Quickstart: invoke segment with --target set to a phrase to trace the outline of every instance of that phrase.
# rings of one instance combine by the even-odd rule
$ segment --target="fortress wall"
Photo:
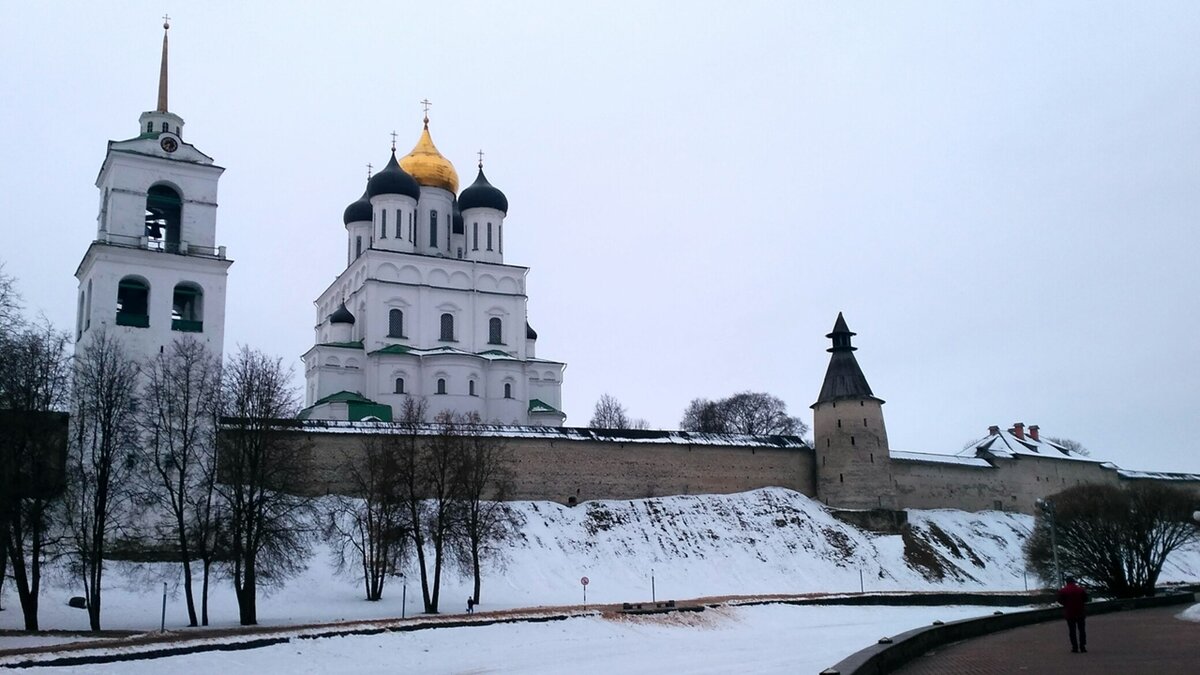
[[[809,496],[815,496],[811,449],[633,442],[620,443],[539,438],[509,438],[503,440],[514,456],[516,477],[512,500],[544,500],[568,503],[572,497],[579,501],[595,499],[629,499],[682,494],[730,494],[771,486],[785,487]],[[357,433],[282,432],[308,445],[309,481],[302,489],[313,494],[348,492],[351,486],[345,474],[346,458],[361,454],[364,435]]]

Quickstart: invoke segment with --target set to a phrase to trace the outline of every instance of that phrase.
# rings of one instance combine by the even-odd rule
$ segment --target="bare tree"
[[[0,262],[0,336],[14,329],[20,322],[20,295],[17,288],[15,279],[4,272],[4,265]]]
[[[130,495],[130,477],[135,458],[137,439],[136,407],[139,371],[137,363],[131,360],[117,337],[100,329],[75,358],[72,434],[68,467],[66,517],[72,556],[72,568],[83,584],[91,630],[100,630],[102,580],[107,546],[121,528],[120,517]]]
[[[351,495],[331,497],[325,515],[324,536],[331,543],[335,564],[341,572],[355,565],[360,570],[368,602],[381,600],[386,579],[396,574],[403,568],[409,540],[405,525],[401,467],[402,460],[396,444],[384,442],[377,436],[366,436],[357,453],[347,451],[343,458],[344,467],[351,484]]]
[[[1064,448],[1074,454],[1086,457],[1091,456],[1091,452],[1081,443],[1073,439],[1060,437],[1046,437],[1047,440]]]
[[[148,482],[147,496],[168,514],[183,570],[184,589],[189,625],[199,624],[193,590],[192,562],[199,549],[203,562],[202,604],[203,622],[207,626],[207,593],[211,559],[208,543],[212,538],[212,511],[215,483],[215,433],[220,394],[220,364],[202,343],[189,336],[174,341],[167,350],[155,357],[146,367],[142,395],[142,449]]]
[[[452,412],[444,411],[436,416],[434,421],[435,433],[420,444],[419,463],[419,483],[423,486],[425,515],[424,519],[425,539],[433,549],[432,574],[427,573],[423,555],[421,572],[423,591],[427,613],[436,613],[439,608],[441,575],[446,561],[447,548],[451,541],[456,515],[457,499],[460,491],[461,443],[454,433],[459,424],[459,419]],[[432,575],[432,588],[427,583],[427,579]]]
[[[45,324],[0,332],[0,580],[4,577],[10,561],[26,630],[38,631],[38,606],[42,563],[46,553],[54,506],[61,495],[67,416],[59,412],[68,402],[70,373],[67,335]]]
[[[728,433],[728,424],[724,419],[719,403],[703,398],[696,398],[691,401],[685,410],[680,425],[680,430],[705,433]]]
[[[306,449],[295,445],[278,432],[286,426],[280,420],[294,416],[298,406],[296,393],[290,387],[290,374],[280,360],[243,346],[229,361],[223,373],[224,424],[219,439],[219,492],[222,499],[222,531],[227,540],[229,573],[234,583],[241,625],[257,624],[256,599],[259,586],[277,584],[302,570],[309,552],[311,499],[288,492],[299,487],[304,474],[304,454]]]
[[[515,472],[514,460],[503,440],[484,434],[478,415],[473,414],[446,421],[441,431],[448,436],[447,443],[455,443],[461,447],[455,452],[459,459],[459,479],[458,506],[455,522],[454,551],[461,569],[470,569],[473,577],[473,602],[479,604],[483,562],[499,555],[499,545],[516,531],[516,514],[505,501],[512,489]]]
[[[787,415],[787,404],[777,397],[766,393],[745,391],[715,402],[704,399],[694,399],[685,411],[681,424],[682,430],[712,433],[736,433],[754,435],[791,435],[804,436],[808,431],[808,425],[798,418]]]
[[[1195,498],[1187,491],[1152,481],[1138,481],[1124,486],[1090,484],[1077,486],[1054,495],[1046,500],[1051,506],[1037,515],[1033,532],[1025,546],[1026,563],[1044,580],[1055,581],[1055,543],[1062,573],[1080,579],[1083,583],[1100,588],[1117,597],[1152,595],[1166,558],[1174,551],[1200,540],[1200,528],[1192,519]]]
[[[589,423],[589,428],[612,429],[631,429],[631,421],[625,408],[615,397],[605,393],[600,398],[595,405],[593,415]]]

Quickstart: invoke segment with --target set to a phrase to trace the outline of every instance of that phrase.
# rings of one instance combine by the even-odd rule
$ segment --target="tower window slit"
[[[853,436],[850,437],[851,445],[855,445],[855,437]]]

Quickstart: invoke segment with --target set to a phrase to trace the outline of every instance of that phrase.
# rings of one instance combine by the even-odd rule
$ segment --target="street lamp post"
[[[1051,542],[1054,566],[1058,587],[1063,586],[1063,580],[1060,567],[1056,539],[1056,514],[1054,501],[1046,499],[1040,499],[1035,503],[1050,520]]]

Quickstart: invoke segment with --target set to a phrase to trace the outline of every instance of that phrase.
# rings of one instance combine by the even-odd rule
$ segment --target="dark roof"
[[[344,212],[344,224],[348,225],[355,222],[371,221],[373,218],[373,210],[369,200],[368,192],[365,190],[362,196],[356,201],[347,206]]]
[[[401,168],[393,151],[389,161],[383,170],[371,177],[368,183],[367,192],[370,197],[386,194],[398,194],[410,196],[414,199],[418,199],[420,195],[420,187],[415,179]]]
[[[853,353],[857,349],[851,345],[851,338],[856,334],[850,331],[840,312],[833,330],[827,337],[832,338],[833,346],[827,350],[832,353],[829,364],[819,396],[814,406],[823,403],[844,399],[855,399],[868,398],[878,400],[874,395]]]
[[[528,322],[526,322],[526,339],[532,340],[536,340],[538,336],[536,331],[532,328]]]
[[[480,166],[476,180],[459,195],[459,205],[462,211],[474,208],[493,208],[507,214],[508,204],[507,198],[503,193],[488,182]]]
[[[353,325],[355,322],[355,318],[351,312],[346,308],[343,302],[335,312],[330,315],[329,319],[331,324],[349,324]]]

